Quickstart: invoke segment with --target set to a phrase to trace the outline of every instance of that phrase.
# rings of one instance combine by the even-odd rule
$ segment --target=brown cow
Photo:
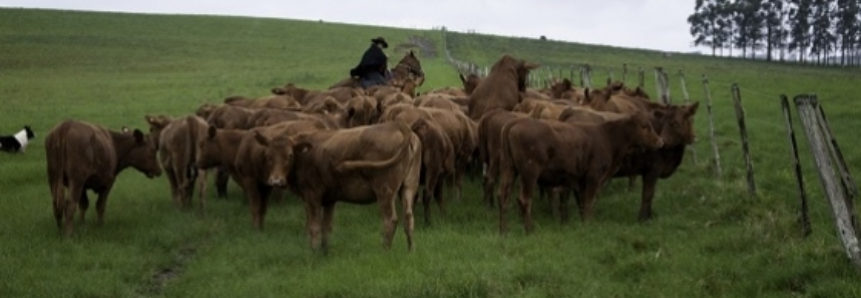
[[[424,216],[426,224],[430,224],[431,201],[435,200],[440,211],[444,211],[442,190],[444,178],[455,173],[455,150],[448,136],[440,125],[431,120],[431,113],[406,105],[402,105],[389,110],[380,121],[402,121],[412,126],[422,143],[422,166],[421,173],[423,188],[422,200],[425,212]]]
[[[526,115],[519,113],[497,109],[487,113],[478,123],[478,144],[479,158],[483,165],[483,179],[484,201],[489,207],[493,207],[495,202],[495,186],[499,176],[499,159],[503,142],[501,135],[504,125],[515,119],[528,117]]]
[[[218,105],[209,103],[205,103],[199,107],[195,113],[198,116],[204,119],[207,119],[212,112],[220,106]]]
[[[284,94],[278,94],[261,97],[262,98],[250,98],[239,96],[228,97],[224,102],[225,104],[255,109],[258,108],[270,108],[277,109],[298,110],[302,107],[297,100],[295,100],[292,96]]]
[[[477,121],[486,113],[494,109],[499,108],[510,111],[521,99],[521,92],[525,91],[526,87],[526,81],[529,71],[539,66],[513,57],[506,54],[492,66],[491,70],[489,75],[481,81],[470,96],[469,109],[469,117],[474,120]]]
[[[190,207],[194,189],[194,184],[198,176],[198,169],[194,166],[196,155],[198,137],[203,137],[208,125],[204,119],[195,115],[191,115],[171,121],[165,122],[156,117],[147,116],[146,120],[154,130],[159,131],[158,135],[160,140],[158,145],[159,161],[168,178],[171,190],[172,198],[177,207],[186,210]],[[201,210],[205,210],[205,180],[201,180],[199,197]]]
[[[125,128],[120,132],[111,131],[100,126],[81,121],[66,120],[53,127],[45,138],[45,148],[47,163],[48,182],[53,199],[53,210],[57,226],[69,237],[73,231],[73,221],[76,209],[80,207],[80,220],[84,221],[89,202],[86,190],[92,190],[99,195],[96,204],[98,225],[103,225],[106,202],[118,174],[130,166],[145,174],[149,178],[159,177],[161,173],[156,157],[156,148],[151,137],[136,129],[132,133]],[[68,189],[68,200],[66,195]]]
[[[660,149],[637,152],[626,157],[621,167],[614,177],[628,177],[643,176],[641,207],[639,213],[639,221],[645,221],[651,218],[653,214],[651,206],[658,179],[665,179],[671,176],[682,162],[686,145],[692,144],[695,139],[695,133],[693,127],[693,120],[699,105],[698,101],[693,103],[679,106],[672,105],[662,112],[657,113],[659,117],[655,122],[659,122],[655,127],[659,129],[665,145]]]
[[[219,128],[226,129],[248,129],[254,126],[253,125],[250,120],[251,116],[258,110],[254,109],[224,104],[224,105],[220,106],[213,110],[207,119],[207,122]]]
[[[339,102],[341,103],[345,103],[350,99],[356,96],[365,95],[364,90],[360,88],[344,87],[337,87],[327,90],[312,90],[296,87],[294,84],[290,83],[286,85],[287,86],[274,88],[270,91],[274,94],[286,94],[291,96],[299,102],[301,106],[305,106],[316,101],[323,100],[327,96],[331,96]]]
[[[522,179],[518,201],[527,234],[533,230],[531,211],[532,192],[539,185],[568,187],[573,185],[578,193],[577,200],[582,220],[587,221],[592,215],[592,207],[599,188],[605,184],[619,168],[625,156],[640,147],[657,148],[662,146],[662,140],[655,132],[647,116],[643,112],[597,124],[569,124],[552,120],[516,119],[506,124],[501,135],[503,142],[501,158],[500,213],[500,233],[506,233],[505,216],[508,198],[514,178],[519,174]],[[562,221],[567,221],[567,202],[562,201]]]
[[[478,75],[474,74],[470,74],[464,78],[463,74],[460,74],[460,78],[462,82],[463,86],[463,90],[466,96],[467,96],[471,95],[480,83],[481,79]]]
[[[331,231],[335,204],[340,201],[361,204],[378,203],[383,220],[384,248],[390,249],[397,221],[397,212],[394,208],[397,195],[403,200],[405,233],[407,238],[408,249],[412,250],[414,220],[412,206],[419,183],[422,154],[422,143],[402,120],[335,131],[325,131],[299,135],[295,139],[296,144],[307,143],[309,149],[297,153],[289,184],[292,190],[305,200],[307,227],[313,249],[322,246],[325,250],[328,245],[327,236]]]

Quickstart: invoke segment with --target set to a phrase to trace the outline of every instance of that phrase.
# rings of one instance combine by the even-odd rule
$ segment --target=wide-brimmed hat
[[[374,43],[378,43],[383,45],[383,48],[388,48],[388,44],[384,38],[382,37],[378,37],[370,40],[372,41],[370,42]]]

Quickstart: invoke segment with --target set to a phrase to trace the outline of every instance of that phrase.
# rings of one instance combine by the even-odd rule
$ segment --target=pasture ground
[[[488,66],[504,52],[545,64],[585,63],[619,67],[625,63],[685,70],[689,75],[688,84],[693,100],[703,100],[698,74],[708,74],[712,80],[716,125],[725,175],[716,179],[712,174],[704,104],[696,116],[698,166],[688,158],[674,176],[659,183],[654,207],[659,216],[649,223],[636,222],[640,193],[625,191],[625,180],[615,180],[597,201],[595,221],[584,224],[576,220],[564,227],[550,216],[546,202],[535,204],[536,233],[526,236],[512,207],[510,233],[502,238],[497,233],[497,211],[482,207],[477,180],[467,184],[462,202],[449,200],[446,215],[435,213],[433,226],[426,226],[417,220],[416,251],[408,254],[400,228],[391,251],[382,251],[378,207],[338,204],[329,255],[309,251],[302,206],[295,197],[272,206],[263,232],[253,231],[242,193],[231,183],[228,200],[209,198],[206,213],[177,211],[171,202],[165,176],[150,180],[130,169],[120,175],[108,203],[105,226],[98,227],[92,210],[87,223],[76,225],[73,238],[62,240],[51,215],[50,196],[46,181],[43,137],[52,126],[67,118],[96,122],[114,129],[126,126],[145,129],[144,114],[186,115],[205,102],[215,103],[230,95],[266,95],[271,87],[291,82],[311,88],[324,88],[345,76],[374,36],[383,35],[394,45],[417,34],[443,44],[440,32],[268,19],[195,16],[166,16],[11,9],[0,9],[0,133],[12,133],[29,123],[38,135],[25,154],[0,154],[0,297],[669,297],[861,297],[858,274],[847,260],[837,239],[829,206],[818,185],[804,137],[800,137],[814,233],[805,239],[796,220],[798,203],[778,94],[818,93],[852,170],[858,173],[861,155],[856,148],[861,73],[857,69],[819,68],[681,55],[664,58],[659,53],[556,42],[449,33],[449,44],[455,57]],[[759,194],[755,199],[746,194],[740,143],[728,92],[732,81],[742,86]],[[429,78],[422,90],[460,84],[456,73],[442,58],[421,60]],[[676,77],[671,75],[674,101],[681,101]],[[647,72],[646,88],[654,95],[653,73]],[[388,51],[394,60],[403,55]],[[595,82],[604,82],[596,70]]]

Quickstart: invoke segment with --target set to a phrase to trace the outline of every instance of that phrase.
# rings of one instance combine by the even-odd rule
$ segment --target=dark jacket
[[[387,57],[381,48],[374,44],[372,44],[370,48],[367,49],[363,55],[360,63],[354,68],[350,70],[350,75],[354,77],[360,77],[370,72],[375,71],[384,74],[387,63]]]

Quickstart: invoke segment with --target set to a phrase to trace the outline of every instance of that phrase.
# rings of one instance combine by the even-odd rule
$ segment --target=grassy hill
[[[658,53],[569,43],[449,33],[447,42],[455,58],[489,66],[504,53],[558,67],[583,62],[596,66],[594,78],[597,84],[602,68],[635,65],[686,71],[692,100],[703,101],[698,75],[707,74],[712,82],[716,125],[725,175],[717,179],[711,174],[705,106],[697,114],[699,165],[688,159],[674,176],[659,183],[654,207],[659,216],[647,224],[635,221],[640,191],[627,192],[621,179],[600,194],[594,222],[561,225],[550,215],[545,201],[535,203],[536,234],[524,235],[516,216],[510,216],[512,232],[504,238],[497,234],[498,212],[482,208],[477,182],[469,182],[463,201],[449,201],[446,215],[436,214],[432,227],[417,222],[416,251],[407,254],[403,234],[396,235],[392,251],[381,250],[378,207],[338,204],[329,255],[311,253],[305,233],[302,203],[292,197],[271,207],[264,232],[253,231],[241,191],[231,184],[229,200],[209,198],[206,214],[176,212],[164,177],[150,180],[131,169],[121,174],[108,202],[105,226],[96,227],[94,210],[88,213],[88,223],[76,225],[74,238],[62,240],[52,219],[42,140],[52,125],[69,118],[99,123],[117,130],[123,125],[144,129],[144,114],[186,115],[205,102],[217,102],[229,95],[266,95],[271,87],[291,82],[311,88],[324,88],[345,76],[374,36],[385,36],[393,46],[420,35],[441,47],[443,34],[436,32],[287,20],[227,17],[148,15],[11,9],[0,9],[0,133],[11,133],[30,123],[38,135],[25,155],[0,154],[0,219],[0,297],[240,297],[244,296],[337,297],[784,297],[858,297],[861,286],[838,241],[827,201],[823,196],[800,134],[814,233],[802,239],[796,219],[798,205],[778,94],[818,93],[853,171],[861,162],[853,132],[861,122],[858,116],[861,73],[856,70],[799,66],[684,55],[663,56]],[[732,81],[741,84],[759,190],[757,198],[747,197],[739,138],[729,94]],[[459,84],[456,71],[440,57],[421,59],[429,78],[422,90]],[[676,76],[672,76],[672,100],[682,102]],[[647,71],[646,90],[654,89],[653,75]],[[390,49],[389,54],[396,59],[403,55]]]

